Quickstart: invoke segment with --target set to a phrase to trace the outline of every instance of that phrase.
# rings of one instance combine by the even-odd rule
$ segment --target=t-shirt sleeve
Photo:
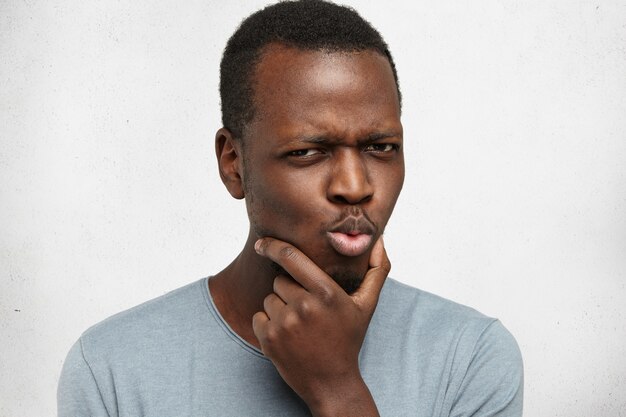
[[[79,340],[74,345],[69,352],[63,366],[57,392],[57,405],[58,417],[110,417],[105,406],[98,386],[91,370],[83,355],[81,340]]]
[[[460,385],[450,413],[450,417],[518,417],[522,416],[523,396],[523,367],[521,354],[515,339],[499,321],[494,320],[482,333],[477,340],[472,356]]]

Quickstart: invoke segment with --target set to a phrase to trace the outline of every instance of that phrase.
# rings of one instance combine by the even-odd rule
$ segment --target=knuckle
[[[387,265],[390,270],[391,267],[391,262],[385,251],[383,260],[383,264]]]
[[[336,302],[337,294],[333,291],[325,289],[324,289],[319,292],[319,297],[321,301],[325,306],[329,306],[335,303]]]
[[[287,259],[293,259],[296,255],[295,249],[292,245],[287,245],[282,247],[279,251],[278,255],[280,258]]]
[[[266,344],[272,345],[276,343],[279,338],[279,335],[277,330],[272,326],[270,326],[265,333],[264,338],[265,345]]]
[[[302,299],[297,305],[297,310],[298,316],[304,319],[306,319],[310,317],[313,312],[313,306],[312,306],[310,301],[305,299]]]
[[[386,259],[381,266],[385,273],[388,274],[391,270],[391,262],[387,259]]]
[[[286,313],[285,314],[283,320],[283,326],[285,330],[289,332],[292,331],[300,325],[300,319],[297,313],[293,312],[294,311],[290,311]]]

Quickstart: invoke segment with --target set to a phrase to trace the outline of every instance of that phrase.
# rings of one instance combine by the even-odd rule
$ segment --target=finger
[[[275,320],[279,318],[282,313],[283,308],[287,305],[285,303],[276,293],[271,293],[265,297],[263,305],[264,306],[264,310],[266,314],[270,320]]]
[[[381,235],[375,244],[371,253],[369,262],[370,268],[367,272],[359,288],[352,296],[353,300],[372,314],[377,304],[380,293],[391,268],[391,264],[386,253],[382,236]]]
[[[294,303],[307,293],[306,289],[305,289],[297,282],[294,279],[284,275],[279,275],[274,279],[273,286],[273,291],[287,304]]]
[[[289,243],[273,238],[266,237],[258,240],[255,244],[255,249],[260,255],[265,256],[278,264],[303,287],[307,290],[314,293],[328,293],[338,288],[338,285],[320,268],[297,248]]]
[[[252,323],[253,331],[255,335],[259,341],[264,340],[268,328],[269,318],[265,312],[261,311],[254,314],[252,319]]]

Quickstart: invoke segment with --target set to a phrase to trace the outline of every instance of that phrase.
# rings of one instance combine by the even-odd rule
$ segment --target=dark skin
[[[381,237],[403,184],[404,168],[399,101],[391,68],[386,58],[374,51],[346,52],[305,51],[275,44],[266,49],[256,68],[255,117],[247,127],[243,138],[234,138],[227,129],[220,129],[216,136],[216,149],[221,177],[232,197],[245,198],[250,222],[249,236],[241,253],[229,266],[210,280],[210,288],[217,308],[228,323],[242,338],[260,349],[273,362],[283,379],[306,403],[314,416],[375,416],[379,413],[358,368],[358,355],[390,266]]]

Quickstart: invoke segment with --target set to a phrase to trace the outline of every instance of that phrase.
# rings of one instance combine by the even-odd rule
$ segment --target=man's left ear
[[[239,199],[244,198],[242,171],[242,162],[241,147],[230,131],[225,128],[220,128],[217,132],[215,138],[215,148],[218,164],[220,177],[229,192],[234,198]]]

